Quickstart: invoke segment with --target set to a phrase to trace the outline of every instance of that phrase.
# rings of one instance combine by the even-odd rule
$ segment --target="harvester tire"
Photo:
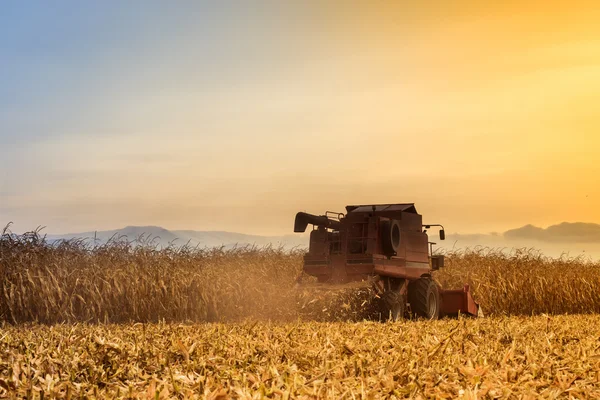
[[[411,311],[418,317],[430,320],[435,320],[439,318],[440,310],[440,298],[437,284],[431,279],[427,277],[424,277],[409,283],[408,292],[409,302],[411,307]]]
[[[403,320],[406,307],[406,301],[404,296],[397,292],[393,291],[386,291],[383,295],[381,299],[381,316],[383,321],[389,321],[394,322]]]

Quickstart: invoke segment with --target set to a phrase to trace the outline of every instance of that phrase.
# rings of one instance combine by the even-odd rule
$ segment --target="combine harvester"
[[[424,225],[413,203],[404,204],[355,205],[346,207],[346,214],[327,212],[321,216],[300,212],[295,217],[294,232],[305,232],[308,225],[313,224],[308,252],[304,256],[303,273],[316,278],[316,283],[304,283],[301,275],[298,279],[298,288],[303,289],[331,290],[347,288],[372,288],[375,296],[381,300],[381,312],[386,318],[394,321],[402,319],[410,313],[415,316],[432,320],[447,316],[468,315],[476,317],[482,315],[479,306],[473,299],[468,284],[457,290],[441,289],[432,278],[432,272],[444,267],[444,255],[432,255],[433,243],[428,241],[427,228],[439,227],[440,241],[445,239],[444,227],[438,224]]]

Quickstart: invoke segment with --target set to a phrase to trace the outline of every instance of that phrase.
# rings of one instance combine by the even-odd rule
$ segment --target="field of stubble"
[[[4,327],[0,336],[0,396],[50,398],[135,398],[146,399],[169,398],[341,398],[600,398],[600,316],[578,316],[495,317],[476,320],[470,319],[417,322],[383,323],[373,322],[339,323],[298,322],[292,323],[244,323],[77,325]]]

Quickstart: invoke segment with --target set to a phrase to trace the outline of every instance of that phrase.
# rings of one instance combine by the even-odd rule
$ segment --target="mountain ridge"
[[[78,233],[56,234],[46,234],[46,239],[50,242],[78,239],[102,245],[112,239],[120,239],[149,241],[159,246],[164,247],[174,244],[175,246],[189,244],[193,246],[212,247],[229,247],[251,245],[263,246],[270,245],[280,245],[286,247],[308,246],[308,235],[290,235],[268,236],[256,235],[225,231],[170,230],[159,226],[146,225],[148,226],[128,226],[118,229],[102,231],[91,231]]]
[[[504,237],[510,239],[533,239],[545,242],[576,243],[589,243],[600,242],[600,224],[579,222],[563,222],[558,224],[548,226],[547,228],[542,228],[529,224],[519,228],[509,230],[504,233]]]
[[[265,236],[226,231],[171,230],[158,226],[151,225],[141,226],[128,225],[123,228],[112,230],[62,234],[46,234],[47,241],[53,242],[62,240],[79,239],[92,243],[103,244],[112,239],[142,240],[161,247],[172,245],[179,246],[187,244],[192,246],[211,247],[219,247],[223,246],[227,248],[250,245],[263,246],[271,245],[289,248],[294,247],[307,248],[309,239],[307,234],[294,234]],[[565,222],[542,228],[529,224],[501,233],[477,234],[465,234],[455,233],[447,234],[447,239],[445,243],[438,243],[438,247],[448,249],[482,246],[483,247],[522,247],[555,248],[560,251],[574,249],[585,252],[584,247],[600,248],[600,224],[576,222],[574,223]],[[431,231],[431,238],[435,237],[436,233]]]

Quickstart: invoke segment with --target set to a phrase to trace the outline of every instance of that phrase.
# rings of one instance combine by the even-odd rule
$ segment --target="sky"
[[[270,235],[291,233],[295,212],[343,211],[346,204],[414,202],[427,223],[443,223],[450,233],[500,232],[527,224],[544,227],[565,221],[600,222],[600,23],[600,2],[544,2],[406,1],[206,2],[118,1],[86,2],[62,1],[7,1],[0,4],[0,223],[13,222],[14,233],[44,226],[51,234],[110,229],[131,225],[158,225],[170,229],[221,230]]]

